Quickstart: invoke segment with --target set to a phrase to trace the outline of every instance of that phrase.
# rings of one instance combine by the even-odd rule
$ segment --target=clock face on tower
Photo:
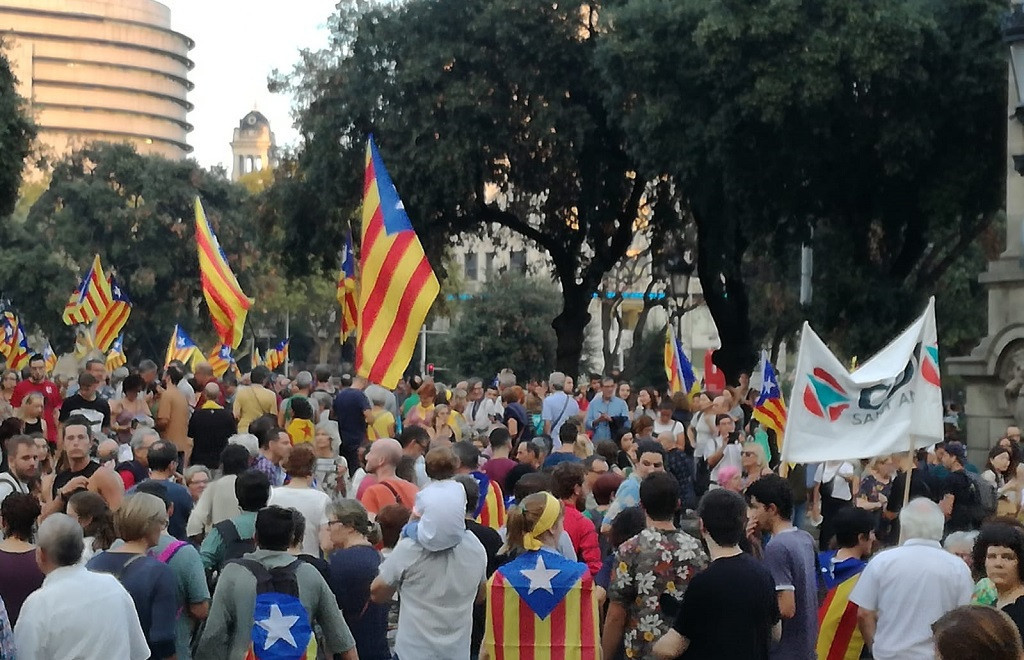
[[[257,124],[256,123],[256,117],[254,116],[249,116],[247,119],[248,124],[253,125]]]

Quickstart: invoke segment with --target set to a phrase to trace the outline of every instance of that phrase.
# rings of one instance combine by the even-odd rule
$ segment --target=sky
[[[194,127],[187,140],[194,148],[193,156],[204,167],[224,164],[230,172],[232,132],[242,117],[255,107],[267,117],[279,146],[294,144],[298,138],[290,116],[291,99],[283,95],[267,92],[267,75],[274,69],[289,70],[298,59],[298,50],[305,47],[319,48],[326,44],[328,34],[325,25],[338,0],[160,0],[171,9],[171,28],[194,39],[196,45],[189,55],[196,65],[188,76],[195,86],[187,98],[195,107],[186,118]]]

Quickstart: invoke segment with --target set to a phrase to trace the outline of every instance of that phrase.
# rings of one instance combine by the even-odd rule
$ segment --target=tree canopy
[[[16,94],[16,80],[11,70],[9,61],[0,48],[0,217],[10,215],[18,199],[24,166],[31,149],[31,145],[36,133],[35,127],[29,118],[25,108],[23,99]]]
[[[609,30],[599,47],[610,115],[622,125],[642,176],[671,175],[699,227],[698,270],[706,299],[723,340],[715,361],[731,376],[754,362],[749,297],[751,278],[768,277],[768,283],[796,288],[800,244],[816,247],[814,303],[807,312],[819,332],[856,352],[876,349],[922,309],[926,297],[947,283],[945,277],[991,225],[1002,202],[1006,66],[998,25],[1006,4],[998,0],[883,0],[750,3],[737,0],[626,0],[606,5],[602,18]],[[758,313],[791,318],[796,296],[775,291],[775,310],[758,300]],[[749,268],[763,254],[772,262]]]

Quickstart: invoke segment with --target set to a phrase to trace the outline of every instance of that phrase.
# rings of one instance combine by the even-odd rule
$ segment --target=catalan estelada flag
[[[762,354],[762,382],[761,391],[754,408],[752,416],[767,429],[771,429],[775,431],[777,446],[781,449],[787,417],[787,409],[784,398],[779,386],[777,376],[774,369],[767,358],[767,353]]]
[[[469,474],[478,482],[480,495],[478,499],[476,511],[474,513],[474,519],[482,525],[498,530],[505,526],[506,510],[503,494],[501,489],[497,482],[491,479],[485,473],[474,471]]]
[[[356,370],[359,375],[388,389],[393,389],[410,361],[417,342],[417,336],[429,310],[439,291],[439,284],[371,135],[367,143],[362,214],[362,236],[359,269],[359,310],[357,326]]]
[[[310,616],[297,596],[284,592],[268,591],[276,588],[276,583],[272,582],[265,587],[262,581],[257,589],[268,589],[262,593],[258,592],[254,603],[251,633],[251,642],[243,660],[314,660],[317,656],[317,648],[316,639],[310,624]],[[262,575],[264,580],[273,580],[268,571],[264,569],[256,575]]]
[[[231,269],[215,235],[207,220],[200,199],[195,197],[196,235],[202,289],[217,335],[223,343],[235,348],[241,342],[245,320],[253,301],[245,295]]]
[[[691,363],[684,352],[680,341],[675,337],[671,324],[666,327],[666,335],[664,349],[664,366],[667,379],[669,393],[681,392],[692,394],[699,390],[699,385]]]
[[[111,301],[107,308],[98,315],[95,331],[96,347],[101,351],[106,351],[120,334],[130,315],[132,307],[132,303],[122,288],[113,277],[109,277],[109,287],[111,294]]]
[[[91,326],[80,326],[76,327],[76,339],[73,354],[76,359],[83,359],[95,350],[95,344],[93,332]]]
[[[3,336],[0,342],[0,351],[5,357],[8,368],[19,370],[28,365],[31,356],[31,352],[28,345],[27,335],[21,322],[13,312],[8,311],[3,314],[2,321]]]
[[[818,611],[819,631],[816,648],[818,658],[822,660],[859,660],[865,642],[857,626],[858,606],[849,601],[849,597],[866,564],[862,559],[852,558],[834,563],[835,551],[819,553],[820,569],[824,584],[828,591],[825,599]]]
[[[339,339],[342,344],[356,329],[358,318],[358,299],[355,260],[351,234],[348,232],[343,250],[337,288],[337,299],[342,310],[340,325]]]
[[[285,339],[277,344],[275,347],[268,350],[265,355],[263,364],[272,371],[279,367],[287,360],[290,342],[290,339]]]
[[[569,560],[555,552],[544,549],[525,553],[497,570],[488,581],[487,588],[485,629],[483,643],[489,657],[495,660],[517,660],[531,658],[571,658],[583,660],[595,660],[600,657],[598,604],[593,588],[593,582],[585,564]]]
[[[178,360],[187,365],[198,350],[197,346],[183,329],[179,325],[175,325],[174,331],[168,345],[165,362],[165,368],[172,360]]]
[[[94,256],[93,264],[83,278],[77,289],[73,292],[65,306],[62,318],[66,325],[82,324],[90,322],[94,319],[110,305],[112,296],[108,280],[103,272],[100,258],[98,254]]]
[[[127,363],[126,357],[124,353],[123,344],[123,333],[115,339],[106,355],[106,367],[108,371],[112,371]]]
[[[224,344],[220,344],[212,349],[207,356],[207,361],[210,365],[215,378],[221,378],[234,363],[231,353],[231,347]]]
[[[44,359],[46,372],[48,373],[52,373],[56,366],[57,362],[57,357],[48,340],[47,339],[41,353]]]

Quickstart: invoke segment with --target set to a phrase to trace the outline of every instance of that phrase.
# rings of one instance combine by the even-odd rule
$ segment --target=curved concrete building
[[[185,140],[192,126],[186,122],[186,114],[192,107],[185,98],[192,86],[187,77],[194,64],[187,55],[195,43],[189,38],[170,29],[170,9],[154,0],[0,0],[0,35],[20,86],[20,94],[28,100],[32,114],[39,128],[39,141],[60,155],[94,141],[131,142],[139,152],[180,159],[193,150]]]

